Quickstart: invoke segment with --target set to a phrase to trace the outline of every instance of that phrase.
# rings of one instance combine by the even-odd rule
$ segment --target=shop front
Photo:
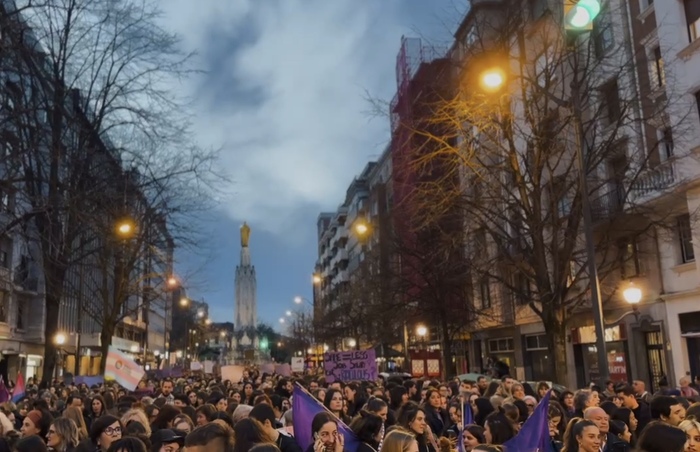
[[[595,326],[583,326],[572,329],[572,340],[576,370],[577,387],[585,387],[591,382],[600,382],[600,369],[597,355]],[[610,379],[617,382],[631,382],[628,344],[625,323],[605,329],[605,336],[607,356],[607,364],[609,371]]]

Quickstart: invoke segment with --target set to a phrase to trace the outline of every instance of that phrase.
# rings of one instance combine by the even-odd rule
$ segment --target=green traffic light
[[[601,11],[601,5],[599,0],[579,0],[576,4],[572,6],[567,15],[566,20],[567,24],[571,27],[581,29],[589,27]]]

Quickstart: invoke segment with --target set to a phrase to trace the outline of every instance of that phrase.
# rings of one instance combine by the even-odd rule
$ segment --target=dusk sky
[[[395,92],[395,63],[402,35],[426,37],[431,44],[448,46],[451,32],[463,15],[463,0],[199,0],[161,0],[167,25],[180,34],[187,49],[198,51],[197,65],[207,73],[184,84],[183,90],[196,100],[196,131],[202,146],[222,147],[221,168],[233,182],[218,211],[201,226],[208,236],[200,253],[177,253],[178,272],[186,276],[190,298],[207,300],[214,322],[234,321],[234,274],[240,251],[239,229],[244,220],[252,227],[251,250],[258,280],[257,319],[278,328],[278,319],[295,306],[292,299],[297,295],[312,299],[311,275],[317,255],[316,220],[319,212],[337,209],[350,182],[369,160],[378,158],[389,137],[388,118],[369,118],[365,90],[376,97],[389,100]]]

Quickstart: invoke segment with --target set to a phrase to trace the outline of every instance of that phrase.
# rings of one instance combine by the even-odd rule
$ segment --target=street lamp
[[[357,344],[356,340],[354,339],[349,339],[348,342],[348,346],[352,348],[354,348]]]
[[[207,325],[210,325],[212,322],[213,321],[209,318],[208,317],[205,321],[206,326]]]
[[[58,345],[64,345],[66,341],[66,338],[65,334],[61,333],[57,333],[55,337],[55,343]]]
[[[200,309],[199,311],[198,309],[197,316],[200,318],[204,317],[204,310]]]
[[[119,236],[126,238],[132,235],[134,231],[134,226],[133,222],[129,219],[125,219],[121,221],[116,225],[116,231]]]
[[[297,297],[294,297],[294,302],[297,304],[301,304],[303,302],[303,298],[299,296],[295,296]]]
[[[225,331],[221,331],[220,334],[221,337],[225,337],[226,336],[226,332]]]
[[[292,311],[288,310],[286,312],[286,316],[291,317],[292,315]]]
[[[183,298],[180,299],[180,305],[184,307],[188,306],[189,302],[189,300],[188,299],[183,297]]]
[[[285,319],[284,318],[280,318],[279,321],[279,323],[283,324],[285,323]]]
[[[367,234],[369,230],[369,226],[363,221],[358,221],[355,226],[354,228],[356,233],[361,237]]]
[[[178,281],[176,277],[172,276],[170,276],[167,280],[167,285],[172,288],[172,287],[176,287],[178,285]]]
[[[427,332],[427,328],[424,326],[419,326],[417,329],[417,333],[422,339],[426,336]]]
[[[641,301],[642,295],[642,290],[638,287],[631,283],[623,292],[623,298],[630,304],[637,304]]]
[[[320,284],[321,284],[322,280],[321,276],[317,273],[314,273],[312,276],[312,282],[317,285]]]
[[[482,89],[488,92],[493,92],[498,90],[502,88],[505,82],[506,78],[505,72],[501,68],[495,67],[482,72],[480,78],[480,82]]]

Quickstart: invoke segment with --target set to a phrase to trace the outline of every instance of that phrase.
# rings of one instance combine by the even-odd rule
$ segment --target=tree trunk
[[[47,388],[52,381],[57,363],[57,357],[58,349],[54,340],[58,331],[58,323],[60,303],[60,292],[58,293],[52,289],[50,284],[47,281],[46,288],[45,302],[46,310],[46,315],[44,328],[45,340],[45,348],[43,364],[41,384],[42,388]]]
[[[102,329],[100,337],[101,341],[101,356],[100,371],[101,375],[104,375],[106,367],[107,356],[113,335],[115,327],[110,322],[106,322],[102,325]]]
[[[441,338],[442,358],[442,366],[444,370],[444,381],[448,380],[453,376],[451,342],[448,333],[448,320],[443,313],[440,320]]]
[[[549,320],[545,321],[547,335],[549,348],[553,351],[553,374],[555,378],[553,380],[560,384],[567,385],[568,381],[566,338],[567,329],[560,316],[553,314],[545,317]]]

